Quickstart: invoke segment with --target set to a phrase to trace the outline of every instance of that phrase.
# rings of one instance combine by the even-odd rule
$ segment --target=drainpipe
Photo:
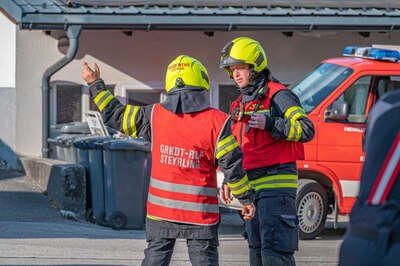
[[[49,151],[47,141],[49,134],[49,96],[50,80],[52,75],[53,75],[66,65],[73,60],[77,52],[79,45],[79,36],[81,32],[81,25],[72,25],[67,28],[67,34],[69,41],[69,47],[66,55],[54,64],[48,68],[47,68],[42,77],[42,87],[41,85],[42,93],[42,157],[47,159]]]

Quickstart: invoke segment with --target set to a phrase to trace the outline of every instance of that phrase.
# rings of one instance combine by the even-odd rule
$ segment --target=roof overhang
[[[119,29],[162,30],[216,30],[225,31],[248,30],[279,30],[283,31],[336,30],[363,31],[391,31],[400,29],[400,8],[367,8],[301,7],[245,6],[222,6],[218,7],[212,6],[151,6],[147,5],[141,6],[99,6],[67,5],[63,2],[56,0],[9,0],[0,2],[0,7],[3,13],[17,24],[22,29],[35,29],[42,30],[65,29],[70,25],[82,25],[82,29]]]

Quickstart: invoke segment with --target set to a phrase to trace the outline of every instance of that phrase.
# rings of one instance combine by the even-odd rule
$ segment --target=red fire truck
[[[345,47],[342,57],[325,60],[303,79],[289,88],[298,95],[305,110],[315,127],[315,135],[313,140],[305,144],[305,160],[297,162],[299,173],[299,184],[297,198],[297,211],[299,219],[300,239],[311,239],[320,234],[324,227],[327,214],[334,212],[336,225],[338,214],[349,214],[357,196],[362,165],[364,158],[362,147],[362,140],[368,114],[374,104],[385,92],[396,89],[400,89],[400,52],[393,47],[372,46],[374,47]]]

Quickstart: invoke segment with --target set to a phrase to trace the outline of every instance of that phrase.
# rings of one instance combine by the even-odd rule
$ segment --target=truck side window
[[[368,94],[372,78],[371,76],[365,76],[360,78],[349,87],[343,94],[339,96],[338,100],[343,102],[348,106],[347,111],[346,119],[342,122],[359,123],[366,123],[366,105],[368,97]]]
[[[380,77],[379,77],[376,83],[375,89],[377,97],[378,100],[384,94],[387,92],[392,91],[390,90],[400,89],[400,76],[382,76]]]

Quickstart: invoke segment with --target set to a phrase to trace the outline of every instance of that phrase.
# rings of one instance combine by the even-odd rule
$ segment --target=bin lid
[[[147,141],[143,139],[127,139],[129,140],[123,139],[113,139],[115,140],[111,141],[105,143],[104,142],[103,149],[108,150],[139,150],[141,151],[150,152],[150,142]]]
[[[59,145],[66,145],[68,146],[73,145],[73,142],[81,138],[90,136],[91,135],[75,134],[64,134],[59,136],[58,136],[55,138],[57,141]]]
[[[83,145],[85,145],[86,149],[93,149],[98,148],[95,146],[99,143],[103,143],[107,141],[111,141],[113,138],[110,136],[93,136],[90,138],[86,138]]]
[[[110,137],[102,137],[104,138],[100,138],[96,141],[91,142],[90,145],[92,145],[92,148],[95,149],[103,149],[103,145],[108,142],[116,140],[114,138]]]
[[[88,134],[90,133],[86,128],[85,124],[82,122],[71,122],[69,123],[64,123],[60,124],[50,125],[49,135],[52,139],[63,134]]]
[[[86,137],[78,138],[78,139],[74,141],[74,146],[78,148],[85,149],[91,149],[95,148],[95,144],[98,143],[102,143],[105,141],[109,141],[113,139],[109,136],[88,136],[90,137]]]
[[[57,139],[53,138],[48,138],[47,141],[49,143],[58,143]]]
[[[69,122],[71,123],[67,123],[61,126],[61,130],[60,128],[61,133],[67,133],[72,134],[70,133],[81,134],[90,134],[90,130],[87,122]]]
[[[66,139],[67,139],[65,135],[60,135],[50,141],[51,142],[55,141],[53,142],[57,144],[55,145],[62,146],[66,146]],[[72,137],[72,135],[68,136],[71,137]]]

